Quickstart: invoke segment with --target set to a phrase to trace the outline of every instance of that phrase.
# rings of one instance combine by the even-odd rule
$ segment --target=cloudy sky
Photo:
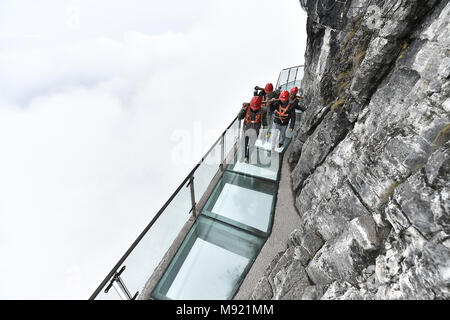
[[[78,0],[0,0],[0,299],[85,299],[89,296],[213,142],[237,114],[242,102],[250,100],[254,86],[276,81],[280,69],[303,63],[306,34],[306,17],[297,0],[194,0],[190,1],[106,0],[86,1]],[[180,142],[180,131],[189,134],[200,129],[204,134],[194,142],[190,153],[182,159],[172,159],[172,151]]]

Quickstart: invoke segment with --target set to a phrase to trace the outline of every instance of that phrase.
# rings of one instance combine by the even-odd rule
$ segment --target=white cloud
[[[74,299],[88,297],[207,149],[236,115],[242,101],[250,99],[253,86],[275,81],[280,69],[303,62],[305,17],[297,1],[197,1],[170,3],[147,1],[95,1],[45,1],[33,4],[28,1],[3,1],[0,5],[0,192],[0,275],[0,298]],[[171,155],[178,141],[171,136],[176,129],[192,132],[196,123],[209,133],[199,148],[194,148],[191,163],[171,164]],[[67,9],[79,8],[79,28],[67,28]]]

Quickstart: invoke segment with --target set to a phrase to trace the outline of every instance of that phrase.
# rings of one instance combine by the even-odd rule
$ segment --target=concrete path
[[[271,235],[266,242],[257,258],[251,268],[234,298],[236,300],[244,300],[249,299],[260,278],[262,277],[265,270],[275,256],[279,252],[285,251],[288,237],[292,231],[300,226],[300,218],[294,206],[294,197],[291,190],[291,181],[289,167],[287,160],[289,152],[294,143],[290,143],[284,157],[282,166],[276,206],[273,227]]]

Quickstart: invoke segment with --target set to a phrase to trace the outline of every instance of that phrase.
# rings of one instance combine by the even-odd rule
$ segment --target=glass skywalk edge
[[[163,258],[174,244],[175,239],[179,237],[182,232],[194,222],[188,222],[195,212],[194,208],[205,194],[208,184],[214,181],[209,181],[222,166],[226,166],[225,157],[232,151],[238,135],[239,121],[236,116],[231,123],[202,159],[193,169],[141,233],[131,246],[108,274],[90,297],[89,300],[100,299],[131,299],[148,297],[143,291],[147,290],[148,281]],[[195,190],[190,184],[191,178],[194,183],[198,182],[198,186]],[[217,160],[213,160],[208,161],[209,157]]]

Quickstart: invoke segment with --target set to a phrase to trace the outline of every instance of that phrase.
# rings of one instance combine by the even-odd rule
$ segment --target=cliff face
[[[301,4],[308,14],[307,30],[308,40],[305,56],[305,75],[302,83],[307,111],[303,114],[289,159],[292,166],[292,184],[302,224],[287,238],[287,249],[276,256],[255,289],[252,299],[450,299],[450,218],[449,214],[450,120],[450,4],[448,0],[384,0],[374,1],[352,0],[301,0]]]

